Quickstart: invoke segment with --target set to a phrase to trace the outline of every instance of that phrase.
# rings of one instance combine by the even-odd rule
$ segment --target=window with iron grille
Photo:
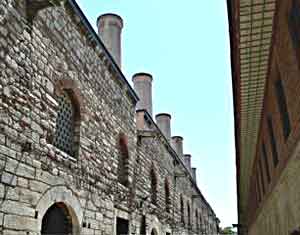
[[[271,180],[269,168],[268,156],[267,155],[265,144],[263,144],[262,147],[262,155],[265,165],[264,163],[266,171],[266,173],[268,182],[269,184]]]
[[[271,117],[268,117],[267,123],[268,125],[269,134],[270,138],[271,147],[273,159],[273,163],[275,167],[277,166],[278,162],[278,157],[277,146],[275,137],[273,128],[272,119]]]
[[[74,142],[75,120],[75,111],[74,106],[70,97],[66,90],[64,91],[62,95],[58,97],[58,110],[56,122],[56,129],[54,138],[53,143],[56,147],[73,157],[74,157],[75,154],[74,149]]]
[[[181,221],[184,225],[184,202],[182,196],[180,196],[180,209]]]
[[[119,182],[125,186],[128,186],[129,184],[129,156],[127,138],[124,134],[121,134],[119,137],[119,150],[118,169],[118,178]]]
[[[281,119],[284,137],[286,141],[291,131],[290,122],[287,106],[286,98],[282,82],[282,81],[280,78],[276,80],[275,85],[276,95],[277,101],[279,108]],[[278,73],[279,76],[279,70],[277,73]],[[300,25],[299,26],[300,28]],[[300,41],[299,42],[300,44]]]
[[[170,189],[168,180],[166,178],[165,183],[165,197],[166,211],[169,212],[171,211],[171,204],[170,193]]]
[[[157,180],[156,175],[154,169],[151,169],[150,175],[151,181],[151,202],[156,205],[157,203]]]
[[[298,65],[300,65],[300,60],[299,62],[300,54],[300,7],[299,0],[292,0],[292,6],[289,13],[289,17],[288,22],[289,26],[289,30],[291,37],[293,46],[297,56],[298,61]]]

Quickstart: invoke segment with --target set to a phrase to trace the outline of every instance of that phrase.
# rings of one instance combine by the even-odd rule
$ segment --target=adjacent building
[[[0,5],[0,182],[0,233],[4,235],[20,234],[37,235],[72,234],[76,235],[147,234],[206,234],[213,235],[218,233],[218,220],[213,210],[197,186],[196,177],[196,168],[191,167],[191,154],[184,154],[183,137],[171,135],[171,117],[167,112],[153,116],[152,107],[152,83],[154,79],[150,73],[137,73],[132,77],[134,88],[129,85],[121,70],[121,33],[124,23],[120,16],[113,14],[106,14],[99,17],[97,23],[99,34],[95,32],[77,4],[75,0],[1,0]]]
[[[300,0],[294,0],[283,1],[277,0],[227,0],[228,6],[231,46],[231,55],[235,116],[236,155],[239,223],[239,234],[262,235],[267,234],[278,235],[299,234],[300,220],[299,206],[300,184],[299,138],[300,84],[300,46]]]

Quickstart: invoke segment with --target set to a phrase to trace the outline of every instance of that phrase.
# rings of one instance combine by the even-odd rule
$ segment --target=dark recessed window
[[[150,175],[151,183],[151,202],[156,205],[157,203],[157,179],[154,169],[151,169]]]
[[[265,186],[264,177],[262,165],[261,161],[260,159],[258,163],[259,165],[259,170],[262,186],[262,191],[264,195],[265,193]]]
[[[187,208],[188,222],[188,226],[191,226],[191,212],[189,203],[187,203]]]
[[[268,158],[265,146],[263,143],[262,150],[262,155],[264,162],[266,172],[268,183],[270,183],[271,179],[270,175],[269,166]]]
[[[300,55],[299,57],[300,49],[300,5],[298,0],[292,0],[292,6],[289,13],[289,17],[288,22],[289,26],[289,30],[291,37],[293,46],[298,60],[299,61]],[[299,62],[298,61],[298,64],[299,66]]]
[[[73,157],[75,156],[74,147],[75,119],[75,108],[69,95],[65,90],[62,95],[58,97],[58,112],[56,122],[56,128],[53,145],[59,148],[59,149]]]
[[[180,213],[181,221],[184,225],[184,204],[182,196],[180,196]]]
[[[261,202],[262,197],[261,192],[259,180],[258,176],[256,176],[256,186],[257,196],[258,202]]]
[[[279,108],[281,119],[284,137],[286,141],[289,135],[291,130],[289,116],[287,106],[286,98],[282,82],[282,81],[280,78],[276,80],[275,85],[276,93],[276,97]],[[299,42],[300,44],[300,41]],[[279,75],[279,72],[278,73]]]
[[[119,151],[118,168],[118,178],[119,182],[125,186],[128,186],[129,184],[129,160],[128,143],[127,136],[123,134],[120,134],[119,137],[119,144],[118,142],[119,147]]]
[[[274,133],[272,121],[271,117],[269,117],[267,121],[269,133],[271,146],[272,153],[273,159],[273,163],[275,167],[277,166],[278,162],[278,155],[276,141]]]
[[[198,212],[196,209],[195,214],[196,226],[197,232],[199,229],[199,223]]]
[[[169,183],[167,179],[165,181],[165,204],[166,208],[165,206],[167,212],[170,212],[171,210],[171,205],[170,190]]]

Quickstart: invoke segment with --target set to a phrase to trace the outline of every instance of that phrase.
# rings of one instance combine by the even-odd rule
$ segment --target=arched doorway
[[[157,231],[154,227],[151,232],[151,235],[158,235]]]
[[[67,208],[65,204],[63,203],[55,203],[48,209],[43,218],[42,221],[41,235],[71,235],[72,233],[72,220]]]

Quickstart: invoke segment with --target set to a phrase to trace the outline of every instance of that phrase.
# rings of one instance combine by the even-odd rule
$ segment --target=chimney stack
[[[152,81],[153,79],[151,74],[145,73],[137,73],[133,75],[132,80],[134,84],[134,89],[136,92],[140,100],[138,101],[137,106],[136,105],[137,110],[144,109],[148,111],[152,118]]]
[[[158,126],[162,132],[165,136],[168,141],[170,142],[171,138],[171,128],[170,123],[171,119],[171,115],[166,113],[160,113],[155,116],[156,118],[156,122]]]
[[[98,17],[97,22],[98,32],[99,36],[102,40],[105,46],[108,50],[116,62],[119,67],[121,68],[121,34],[123,26],[123,21],[121,17],[115,14],[110,13],[106,14],[105,14]]]
[[[191,155],[189,154],[185,154],[184,157],[184,162],[189,171],[191,172]]]
[[[192,170],[192,176],[195,182],[197,183],[196,176],[196,168],[193,167]]]
[[[171,139],[171,145],[177,154],[182,160],[183,157],[183,137],[179,136],[173,136]]]

